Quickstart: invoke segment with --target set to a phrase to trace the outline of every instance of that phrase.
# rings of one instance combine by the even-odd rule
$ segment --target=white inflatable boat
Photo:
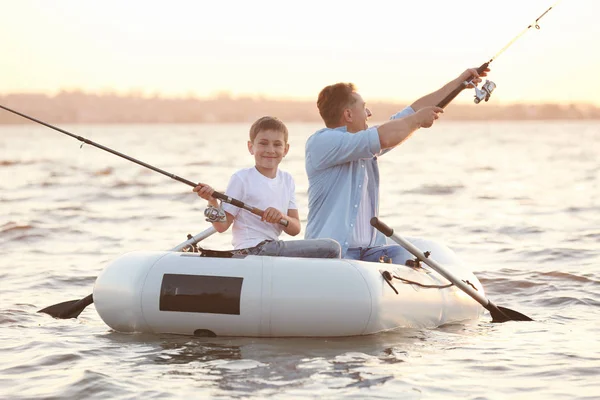
[[[403,327],[423,328],[479,318],[484,310],[480,304],[428,266],[420,263],[412,266],[338,259],[317,259],[253,256],[242,258],[213,258],[194,253],[167,251],[163,252],[132,252],[117,258],[100,274],[94,286],[93,297],[97,311],[106,324],[116,331],[127,332],[167,333],[202,336],[299,337],[326,337],[366,335]],[[431,241],[411,239],[411,243],[423,251],[428,251],[454,275],[484,296],[483,288],[477,278],[457,258],[449,248]]]

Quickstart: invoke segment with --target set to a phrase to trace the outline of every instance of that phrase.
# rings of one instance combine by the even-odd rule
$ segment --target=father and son
[[[421,98],[391,117],[389,122],[368,128],[367,121],[372,114],[352,83],[339,83],[325,87],[318,96],[317,106],[325,126],[307,139],[305,151],[305,166],[309,184],[308,194],[309,208],[305,240],[279,241],[282,232],[295,237],[301,230],[298,208],[296,204],[294,180],[290,174],[277,168],[289,150],[288,131],[283,122],[273,117],[261,117],[250,127],[248,149],[255,159],[255,166],[239,170],[231,178],[225,192],[228,196],[265,211],[261,217],[227,203],[220,204],[212,195],[215,189],[201,182],[192,190],[208,202],[209,211],[205,214],[218,232],[224,232],[232,225],[233,247],[242,254],[319,258],[343,258],[378,262],[383,256],[403,265],[407,252],[399,245],[388,245],[383,235],[370,225],[370,219],[378,215],[379,197],[379,174],[377,158],[399,145],[420,128],[429,128],[444,110],[436,106],[465,80],[477,85],[489,70],[479,74],[474,68],[465,70],[462,74],[439,89]],[[287,221],[285,228],[281,222]]]

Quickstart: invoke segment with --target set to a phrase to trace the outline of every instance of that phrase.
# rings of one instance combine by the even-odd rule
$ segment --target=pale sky
[[[210,97],[220,92],[275,98],[315,99],[322,86],[341,81],[352,81],[366,100],[411,101],[439,87],[469,67],[476,67],[488,60],[557,0],[500,0],[494,1],[438,0],[290,1],[280,0],[214,1],[54,0],[0,0],[0,94],[19,92],[39,92],[54,94],[61,90],[81,89],[87,92],[141,93],[147,95]],[[600,22],[600,0],[563,0],[540,21],[541,30],[531,29],[493,63],[490,78],[498,85],[492,99],[499,104],[515,102],[574,102],[600,104]],[[471,101],[471,95],[461,94],[460,102]]]

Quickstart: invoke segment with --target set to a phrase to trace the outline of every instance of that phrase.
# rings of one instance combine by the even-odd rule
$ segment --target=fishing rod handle
[[[460,86],[458,87],[448,95],[439,103],[438,103],[437,107],[444,108],[457,96],[462,92],[466,86],[466,82],[461,82]],[[478,74],[482,74],[487,68],[489,66],[489,62],[487,62],[483,64],[478,68],[477,67],[477,72]]]
[[[258,216],[263,217],[264,211],[260,209],[250,206],[236,199],[230,197],[226,195],[215,191],[212,195],[213,198],[219,199],[227,203],[246,210]],[[285,227],[289,225],[288,221],[284,219],[280,219],[279,224]]]
[[[264,215],[264,211],[260,209],[250,206],[237,199],[228,196],[222,193],[214,191],[212,195],[213,198],[218,199],[224,202],[246,210],[256,215],[261,217]],[[185,179],[175,175],[171,174],[170,177],[181,182],[186,184],[192,187],[198,186],[198,184]],[[284,219],[279,220],[279,224],[285,227],[289,226],[289,222]]]

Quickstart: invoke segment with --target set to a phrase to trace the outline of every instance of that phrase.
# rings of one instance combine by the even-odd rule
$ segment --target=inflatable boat
[[[348,260],[279,258],[254,256],[239,258],[205,257],[205,253],[198,254],[180,251],[179,247],[167,252],[142,252],[130,253],[116,259],[97,279],[93,293],[81,299],[67,301],[44,308],[38,311],[61,319],[75,318],[93,302],[102,319],[114,330],[128,332],[148,332],[208,336],[342,336],[365,335],[402,327],[431,327],[480,317],[483,308],[489,311],[493,322],[518,321],[533,321],[530,317],[513,310],[496,305],[486,298],[480,283],[472,272],[456,261],[455,256],[449,249],[431,242],[413,243],[394,233],[392,229],[373,216],[370,224],[405,249],[414,259],[407,257],[404,263],[369,263]],[[143,166],[192,187],[196,187],[198,183],[180,177],[87,139],[0,105],[3,109]],[[221,193],[215,192],[211,196],[260,216],[263,211]],[[212,227],[179,246],[193,245],[216,231]],[[428,258],[433,253],[436,260]]]
[[[402,264],[378,263],[341,259],[318,259],[254,256],[239,258],[206,257],[202,253],[174,251],[129,252],[113,260],[97,278],[93,292],[93,299],[97,312],[105,323],[116,331],[129,332],[165,333],[204,336],[292,337],[330,337],[367,335],[403,327],[425,328],[479,318],[484,310],[480,304],[450,281],[408,253]],[[449,248],[431,240],[409,239],[412,244],[423,251],[427,251],[463,282],[484,297],[484,289],[470,269],[466,268]]]

